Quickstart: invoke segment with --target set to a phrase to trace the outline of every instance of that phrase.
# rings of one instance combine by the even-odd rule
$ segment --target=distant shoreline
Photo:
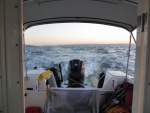
[[[25,46],[32,47],[38,47],[43,46],[41,47],[48,46],[82,46],[95,45],[128,45],[130,44],[125,44],[121,43],[123,44],[65,44],[51,45],[30,45],[26,44]],[[136,44],[132,44],[130,45],[134,45]]]

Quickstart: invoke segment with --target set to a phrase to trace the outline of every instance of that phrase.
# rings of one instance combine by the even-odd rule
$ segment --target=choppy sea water
[[[127,44],[101,44],[91,45],[87,44],[85,45],[69,45],[49,46],[32,46],[26,45],[25,48],[25,57],[27,70],[31,70],[32,69],[36,66],[40,68],[40,67],[44,67],[47,68],[51,67],[55,64],[56,64],[60,63],[62,67],[62,72],[63,76],[67,79],[67,73],[69,60],[76,59],[82,59],[85,65],[85,75],[87,78],[94,75],[94,76],[98,77],[99,75],[102,71],[113,70],[117,70],[121,71],[126,72],[127,62],[128,53],[129,45]],[[135,64],[135,55],[136,49],[135,45],[131,45],[130,60],[129,65],[128,74],[134,76]]]

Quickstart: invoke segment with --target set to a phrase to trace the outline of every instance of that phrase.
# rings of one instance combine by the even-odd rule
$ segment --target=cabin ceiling
[[[137,23],[137,10],[138,0],[24,0],[23,3],[23,11],[24,11],[23,15],[24,29],[26,29],[32,26],[43,24],[51,23],[70,22],[84,22],[97,23],[104,24],[121,27],[129,31],[129,32],[133,31],[136,27]]]

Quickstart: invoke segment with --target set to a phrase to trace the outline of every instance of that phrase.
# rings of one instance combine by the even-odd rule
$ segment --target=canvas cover
[[[51,88],[48,96],[46,100],[44,113],[98,113],[99,111],[99,98],[101,94],[104,95],[106,93],[112,93],[112,91],[99,90],[96,88]]]
[[[24,10],[23,17],[24,29],[26,29],[32,26],[38,25],[41,24],[53,23],[70,22],[82,22],[93,23],[104,24],[121,27],[129,31],[130,32],[134,30],[136,28],[137,24],[137,12],[138,0],[24,0],[23,7],[23,12]]]

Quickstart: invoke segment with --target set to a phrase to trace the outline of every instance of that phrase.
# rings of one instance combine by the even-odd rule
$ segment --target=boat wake
[[[110,70],[122,71],[125,72],[126,70],[127,61],[128,49],[128,45],[126,44],[123,45],[119,44],[98,44],[90,45],[86,44],[88,45],[71,45],[51,46],[30,46],[26,45],[25,50],[25,56],[26,60],[27,70],[33,69],[36,65],[38,68],[42,67],[49,68],[54,66],[54,64],[61,64],[63,77],[64,77],[64,80],[67,80],[68,76],[68,64],[69,60],[76,59],[80,59],[84,62],[85,66],[85,78],[92,83],[92,87],[97,85],[97,78],[99,78],[99,74],[103,71]],[[129,67],[128,74],[134,76],[135,56],[135,45],[131,45],[131,50]]]

